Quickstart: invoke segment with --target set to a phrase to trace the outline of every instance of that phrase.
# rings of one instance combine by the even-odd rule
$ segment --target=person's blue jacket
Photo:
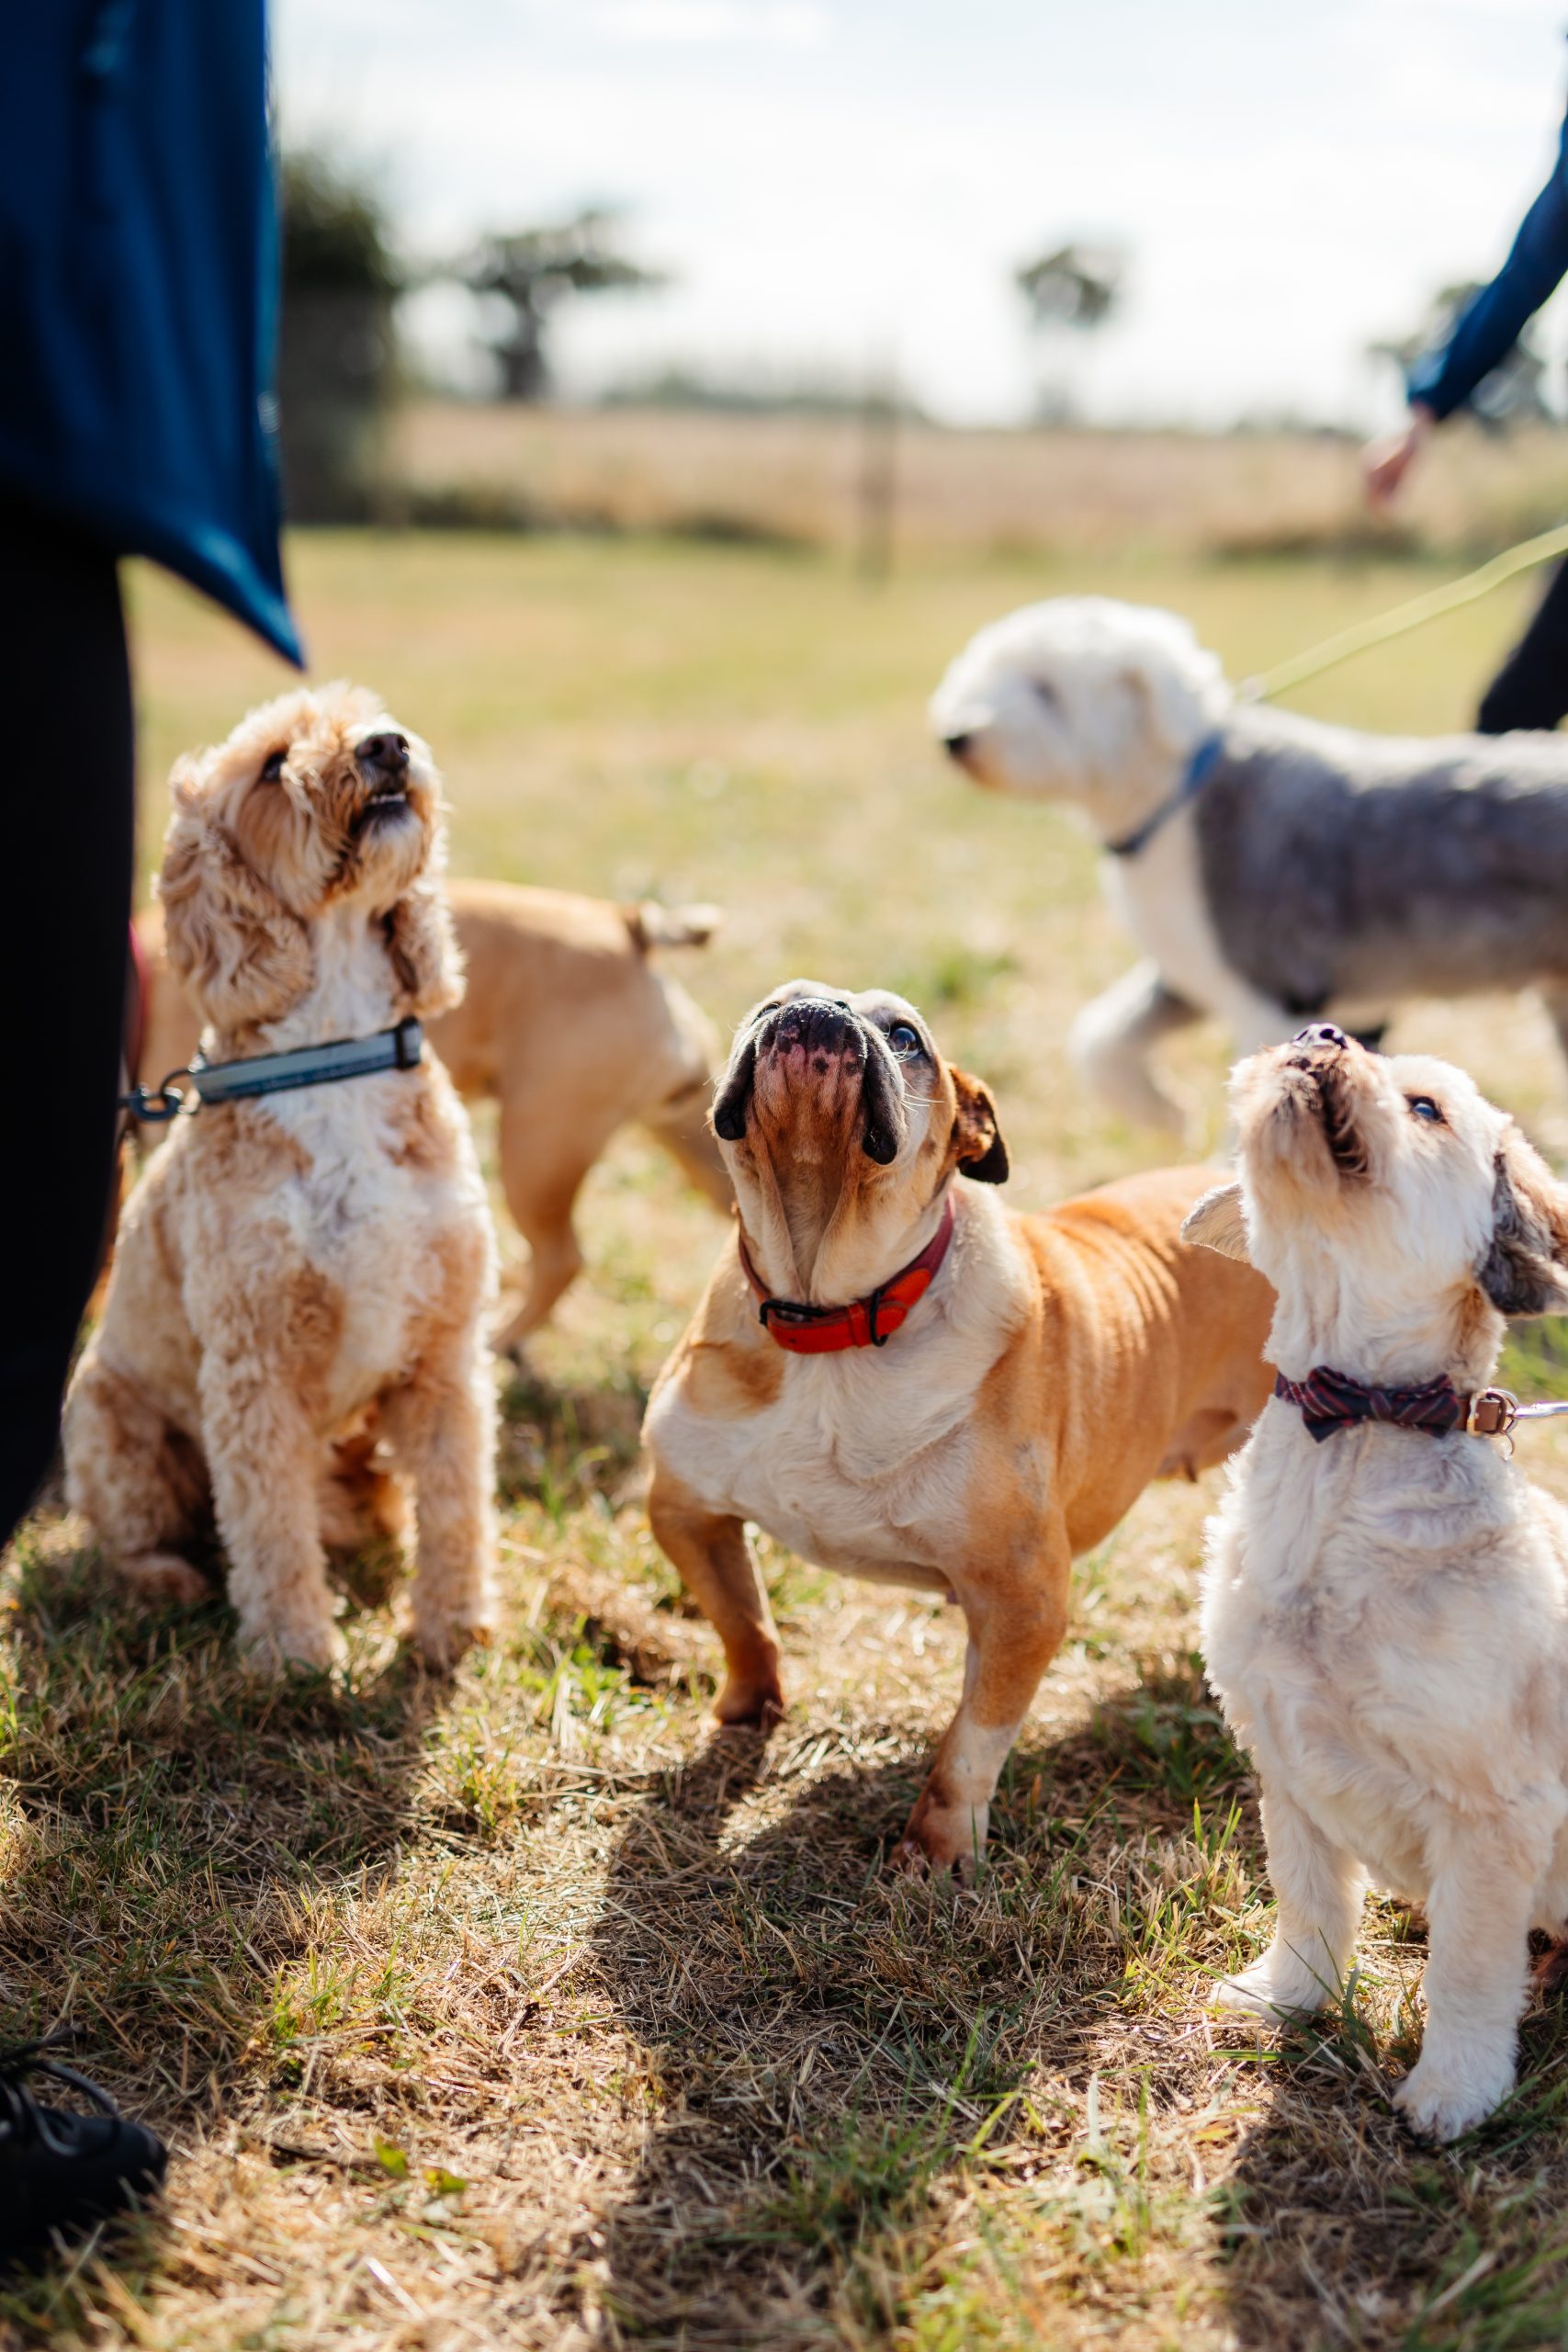
[[[34,0],[12,15],[0,55],[0,488],[69,518],[117,549],[154,557],[230,607],[292,662],[302,658],[283,584],[271,389],[277,269],[276,211],[267,130],[265,0]]]
[[[1556,160],[1548,182],[1524,219],[1508,256],[1497,276],[1469,300],[1444,342],[1416,360],[1407,375],[1408,400],[1427,406],[1441,420],[1461,405],[1511,349],[1528,321],[1546,301],[1568,270],[1568,122],[1565,119]]]

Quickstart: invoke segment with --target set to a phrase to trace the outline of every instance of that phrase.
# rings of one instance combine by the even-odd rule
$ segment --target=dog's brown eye
[[[280,780],[287,755],[286,749],[278,749],[270,753],[263,764],[259,773],[259,780],[271,782]]]
[[[907,1058],[919,1054],[923,1050],[919,1035],[908,1023],[895,1023],[887,1033],[887,1042],[895,1056],[900,1058]]]
[[[1433,1099],[1423,1095],[1406,1097],[1409,1108],[1414,1115],[1428,1123],[1444,1124],[1444,1115],[1440,1108]]]

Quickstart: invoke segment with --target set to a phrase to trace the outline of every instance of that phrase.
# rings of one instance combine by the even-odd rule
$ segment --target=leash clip
[[[119,1098],[118,1107],[137,1122],[144,1124],[165,1124],[180,1116],[194,1116],[201,1108],[201,1097],[197,1088],[181,1089],[173,1081],[196,1075],[197,1065],[186,1065],[167,1073],[155,1088],[139,1082]]]
[[[1519,1401],[1515,1394],[1504,1388],[1493,1386],[1476,1391],[1470,1399],[1464,1425],[1467,1433],[1505,1439],[1511,1455],[1514,1450],[1512,1432],[1519,1417]]]

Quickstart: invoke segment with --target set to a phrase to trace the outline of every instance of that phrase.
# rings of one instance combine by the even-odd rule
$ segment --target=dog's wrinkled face
[[[774,991],[742,1022],[714,1105],[713,1125],[730,1168],[747,1229],[776,1257],[787,1250],[795,1262],[780,1275],[829,1294],[861,1261],[873,1266],[866,1282],[884,1278],[895,1268],[877,1263],[879,1252],[897,1246],[940,1197],[955,1168],[982,1182],[1005,1182],[1008,1158],[986,1089],[944,1060],[916,1009],[887,990],[848,994],[827,984],[799,978]]]
[[[996,790],[1080,800],[1091,807],[1133,772],[1163,771],[1192,751],[1229,699],[1217,660],[1200,646],[1188,625],[1172,614],[1104,599],[1068,597],[1027,606],[980,631],[951,665],[932,699],[930,722],[945,750],[977,783]]]
[[[434,1010],[454,999],[434,966],[447,957],[444,910],[414,903],[440,865],[443,849],[441,786],[426,745],[399,725],[367,690],[340,684],[287,695],[248,714],[223,743],[177,761],[171,778],[173,805],[160,885],[172,965],[206,1018],[224,1028],[274,1018],[310,984],[310,929],[336,909],[388,924],[389,942],[406,964],[409,1009]]]
[[[1467,1352],[1481,1314],[1494,1346],[1496,1317],[1561,1312],[1568,1304],[1568,1197],[1508,1117],[1485,1100],[1465,1072],[1433,1057],[1374,1056],[1327,1023],[1240,1063],[1232,1082],[1243,1172],[1240,1186],[1209,1197],[1189,1222],[1190,1237],[1248,1257],[1274,1283],[1285,1311],[1299,1304],[1319,1326],[1416,1336],[1427,1324],[1434,1350]],[[1238,1190],[1246,1224],[1226,1223],[1226,1197]]]

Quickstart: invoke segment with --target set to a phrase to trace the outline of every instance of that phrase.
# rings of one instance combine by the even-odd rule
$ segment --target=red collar
[[[817,1306],[771,1297],[752,1262],[742,1234],[738,1234],[740,1264],[759,1302],[759,1319],[777,1346],[793,1353],[814,1354],[884,1345],[928,1290],[948,1250],[956,1219],[950,1194],[938,1230],[923,1252],[868,1296],[840,1306]]]

